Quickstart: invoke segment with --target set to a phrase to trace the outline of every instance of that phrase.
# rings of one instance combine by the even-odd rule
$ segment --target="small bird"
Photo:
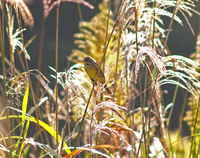
[[[88,56],[89,57],[84,58],[83,63],[84,61],[84,67],[86,72],[92,81],[94,82],[96,77],[97,71],[98,71],[98,76],[97,77],[96,81],[101,82],[99,83],[103,84],[107,81],[105,81],[105,77],[103,72],[101,68],[100,68],[99,72],[98,69],[99,69],[100,66],[99,65],[92,57]],[[105,86],[105,87],[107,94],[111,95],[112,93],[110,89],[108,87],[106,83]]]

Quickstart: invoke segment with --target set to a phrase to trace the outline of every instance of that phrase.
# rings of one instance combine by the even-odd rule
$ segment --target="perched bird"
[[[97,77],[96,81],[101,82],[99,83],[103,84],[107,81],[105,81],[105,77],[103,72],[101,68],[100,68],[99,72],[98,69],[99,69],[100,66],[99,65],[92,57],[88,56],[89,57],[84,58],[83,63],[84,61],[84,67],[86,72],[93,82],[94,82],[96,77],[97,71],[98,71],[98,76]],[[112,94],[111,90],[108,87],[106,83],[105,86],[105,87],[107,94]]]

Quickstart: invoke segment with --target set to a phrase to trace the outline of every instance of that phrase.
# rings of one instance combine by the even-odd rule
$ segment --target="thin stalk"
[[[66,116],[65,124],[64,127],[64,131],[62,135],[61,145],[60,152],[60,157],[62,154],[63,149],[62,151],[63,146],[63,143],[65,140],[64,141],[66,132],[68,122],[68,118],[70,117]],[[67,101],[66,101],[68,104],[68,86],[66,90],[67,94],[66,92],[67,97]],[[69,112],[69,111],[68,110],[68,112]],[[69,113],[68,114],[69,116]]]
[[[4,0],[2,0],[2,16],[0,20],[0,37],[1,35],[0,39],[1,45],[2,63],[2,66],[3,80],[4,93],[6,108],[7,106],[6,111],[7,122],[8,136],[8,144],[10,148],[9,157],[12,158],[12,142],[11,137],[10,126],[9,113],[7,96],[6,91],[7,93],[6,86],[6,80],[5,69],[6,71],[5,64],[5,59],[4,61],[5,56],[5,52],[4,47],[5,49],[4,38]],[[1,22],[2,20],[2,24]]]
[[[153,11],[153,25],[152,40],[152,48],[154,48],[154,44],[155,32],[155,28],[156,20],[155,15],[156,15],[155,11],[156,5],[156,0],[153,2],[154,13]],[[161,135],[162,139],[161,137],[161,142],[163,145],[164,147],[163,131],[162,133],[163,129],[163,121],[160,120],[159,123],[160,121],[160,129],[162,134]],[[164,108],[164,101],[162,100],[163,98],[163,94],[162,96],[163,93],[160,94],[161,96],[161,101]],[[151,130],[148,130],[148,140],[150,140],[150,132],[149,131]],[[150,127],[150,116],[149,118],[149,129]],[[151,114],[150,112],[149,116]],[[161,87],[160,88],[161,90]],[[158,111],[159,113],[159,110]],[[149,152],[149,149],[148,150]]]
[[[108,31],[109,25],[110,16],[111,8],[111,0],[109,0],[109,6],[107,15],[108,19],[107,17],[106,31],[105,40],[104,48],[106,48],[107,41],[108,37],[108,33],[109,29]],[[106,59],[104,55],[103,64],[103,73],[105,70],[105,66],[106,60],[104,59]],[[103,92],[101,95],[100,101],[103,101]],[[101,111],[100,109],[99,114],[101,117],[103,114],[102,115],[102,110]],[[100,120],[100,117],[98,119],[98,124]]]
[[[148,114],[148,126],[147,139],[147,153],[146,153],[148,156],[150,144],[149,146],[150,143],[149,142],[150,138],[151,140],[150,136],[150,132],[151,124],[150,126],[151,122],[151,112],[149,109]],[[145,100],[144,98],[145,102],[146,104],[146,99],[145,101],[146,97],[146,90],[145,92],[145,97],[144,95]],[[148,76],[145,76],[145,78],[148,78]],[[146,86],[147,82],[146,84],[145,82],[145,88]],[[144,103],[144,107],[147,107],[145,105]],[[147,69],[146,68],[146,70],[147,70]],[[147,75],[147,74],[146,73],[146,75]]]
[[[192,135],[196,135],[195,134],[196,128],[198,124],[197,123],[198,115],[199,111],[199,107],[200,103],[199,105],[200,101],[200,99],[198,96],[198,103],[196,104],[199,104],[195,107],[197,107],[195,120],[193,121],[195,121],[194,124],[193,129],[194,127]],[[194,136],[191,138],[191,142],[190,151],[189,158],[191,157],[192,153],[193,144],[195,146],[193,143],[194,141]],[[193,157],[195,156],[194,154]]]
[[[107,18],[108,16],[106,27],[106,32],[105,39],[105,43],[104,48],[106,48],[107,41],[108,35],[108,29],[110,17],[111,5],[111,0],[109,0],[109,6],[108,13]],[[103,73],[105,69],[105,58],[104,56],[103,65]]]
[[[93,108],[94,110],[94,105],[92,107],[91,121],[90,124],[90,148],[91,146],[90,153],[90,158],[92,158],[93,157],[91,149],[92,149],[92,128],[93,122],[94,112]],[[100,142],[98,139],[99,134],[97,132],[96,136],[96,140],[95,144],[97,147],[98,143],[99,142]],[[98,125],[101,119],[100,116],[101,118],[101,109],[98,113]],[[103,100],[103,96],[101,93],[100,99]],[[93,103],[96,104],[97,102],[97,97],[94,99],[96,103]],[[98,156],[96,153],[94,157],[97,158],[98,158]],[[99,156],[100,158],[102,157],[100,156]]]
[[[147,90],[146,92],[147,86],[148,82],[147,84],[148,76],[148,69],[146,65],[145,74],[145,80],[144,87],[143,102],[143,107],[146,107],[146,96]],[[148,139],[149,140],[150,140],[150,122],[151,114],[149,110],[149,115],[148,119],[149,117],[148,128],[149,128],[147,133]],[[149,150],[149,147],[147,144],[147,154]],[[149,62],[149,58],[147,58],[147,64]],[[149,141],[147,142],[149,143]]]
[[[164,96],[163,98],[163,93],[160,94],[162,106],[165,107]],[[163,145],[164,147],[165,145],[164,138],[163,140],[162,138],[161,142]],[[162,127],[164,127],[164,121],[162,121]],[[160,87],[160,91],[162,91],[162,87]],[[164,114],[165,116],[164,117],[166,118],[166,114]]]
[[[167,45],[168,37],[169,39],[170,30],[171,30],[174,19],[175,15],[176,15],[176,11],[178,3],[179,0],[176,0],[176,4],[174,10],[173,11],[173,15],[170,22],[167,34],[166,39],[164,44],[163,53],[162,51],[162,56],[164,56],[164,51]]]
[[[109,6],[107,15],[108,19],[107,17],[106,31],[105,40],[104,48],[106,48],[107,40],[108,36],[108,32],[109,30],[108,29],[110,17],[111,5],[111,0],[109,0]],[[100,108],[100,111],[98,113],[98,123],[99,123],[103,114],[102,112],[103,112]],[[106,59],[104,55],[103,62],[103,73],[105,71],[105,67]],[[98,137],[99,133],[97,133],[96,138],[96,145],[98,145]],[[103,101],[103,92],[100,97],[100,101]],[[97,153],[95,156],[96,157],[98,157]],[[91,154],[90,154],[91,156],[93,155]]]
[[[42,61],[43,48],[44,40],[44,36],[45,30],[46,18],[44,18],[42,22],[42,27],[40,39],[39,55],[38,58],[38,71],[40,71],[41,73]],[[36,95],[36,99],[38,99],[40,95],[40,83],[38,79],[37,81],[37,86]]]
[[[197,152],[196,157],[198,157],[200,150],[200,145],[199,143]]]
[[[118,68],[117,70],[118,66],[119,59],[120,47],[120,40],[122,32],[121,27],[119,27],[120,31],[119,29],[118,43],[117,56],[116,64],[115,73],[115,79],[114,88],[113,97],[113,101],[114,101],[116,89],[116,84],[117,76],[117,72]],[[118,21],[119,21],[120,24],[120,17]]]
[[[147,158],[147,154],[148,156],[147,151],[147,146],[146,142],[147,144],[146,139],[146,131],[145,126],[146,128],[145,124],[144,115],[144,108],[143,103],[142,99],[143,101],[142,97],[142,93],[141,80],[141,76],[139,71],[139,78],[138,76],[139,81],[139,85],[140,95],[140,103],[141,107],[142,119],[142,124],[143,132],[141,133],[143,133],[142,137],[144,137],[145,150],[145,154],[146,158]],[[138,150],[137,157],[139,153],[139,148]],[[140,143],[142,140],[141,138]],[[141,143],[140,144],[141,146]]]
[[[108,17],[107,20],[106,28],[105,43],[104,48],[106,48],[107,41],[108,35],[108,29],[110,17],[111,5],[111,0],[109,0],[108,4],[109,2],[109,6],[107,16]],[[98,124],[100,122],[101,118],[101,117],[103,114],[102,115],[102,111],[100,108],[100,111],[98,113]],[[106,59],[104,55],[103,64],[103,73],[105,70],[105,64],[106,60],[104,59]],[[99,133],[97,133],[96,140],[96,146],[98,142],[98,137]],[[103,92],[100,97],[100,101],[103,101]],[[97,155],[96,156],[97,158]]]
[[[87,44],[85,31],[83,27],[83,19],[80,5],[81,4],[77,3],[78,11],[81,24],[81,26],[80,30],[81,28],[84,36],[84,40],[87,54],[88,52],[89,54],[88,44]]]
[[[138,24],[137,13],[137,9],[135,7],[135,25],[136,39],[136,51],[138,55]]]
[[[68,126],[68,135],[72,134],[71,133],[70,122],[70,112],[69,108],[70,108],[68,104],[68,98],[69,100],[68,93],[68,87],[66,92],[67,96],[67,100],[66,101],[67,105],[67,109],[68,115],[67,116],[68,120],[67,118]],[[70,138],[68,145],[69,144],[70,147],[71,145],[71,140]],[[70,62],[68,62],[68,68],[69,70],[69,66]]]
[[[43,47],[44,40],[45,26],[45,20],[47,19],[43,19],[42,26],[41,34],[40,41],[39,55],[38,60],[38,71],[41,72],[42,61]],[[37,80],[36,87],[36,96],[37,102],[40,97],[40,82],[41,81]],[[36,128],[37,131],[39,128]]]
[[[15,75],[15,70],[14,72],[15,68],[15,60],[14,55],[12,42],[10,41],[9,41],[10,47],[10,55],[11,67],[10,65],[11,69],[11,77],[12,79]],[[14,106],[12,107],[16,106],[14,104],[14,95],[9,96],[11,97],[8,96],[8,100],[11,100],[10,106]],[[13,5],[11,4],[9,7],[9,12],[6,13],[11,15],[6,15],[12,17],[13,17],[13,14],[12,9]],[[14,121],[16,120],[11,119],[10,126],[11,124],[11,129],[14,129],[15,127],[15,123]],[[12,32],[11,33],[9,28],[8,30],[8,34],[9,40],[11,40],[12,36],[11,38],[10,36]],[[10,92],[12,94],[14,94],[14,90],[12,88]],[[11,115],[14,114],[14,111],[11,111]],[[15,131],[13,131],[13,135],[15,135]],[[20,127],[20,132],[21,130],[21,125]],[[15,148],[14,151],[15,153]],[[9,27],[9,25],[7,26]]]
[[[88,52],[89,54],[89,49],[87,43],[85,31],[83,27],[83,19],[80,5],[81,4],[77,3],[78,11],[81,25],[80,28],[81,26],[80,30],[81,28],[84,36],[84,40],[87,54]],[[89,136],[90,146],[92,146],[92,140],[91,129],[90,127],[90,132]],[[84,115],[83,114],[83,118],[84,120],[87,111],[88,105],[89,104],[87,104]],[[79,128],[79,131],[80,133],[83,125],[83,121],[82,119],[80,130]],[[78,139],[79,135],[78,135],[75,146],[74,150],[75,150],[78,142]],[[90,95],[92,94],[93,90],[92,88]],[[97,146],[97,142],[98,138],[96,140],[96,144]],[[92,121],[91,124],[92,126]],[[92,155],[91,153],[90,156]],[[98,137],[98,133],[97,136]],[[94,87],[94,84],[93,85]]]
[[[155,14],[156,0],[153,2],[154,13],[153,11],[153,28],[152,35],[153,33],[152,38],[152,48],[154,48],[154,44],[155,30]],[[145,75],[145,83],[144,87],[145,85],[144,90],[145,90],[144,92],[143,105],[145,108],[146,104],[146,92],[147,94],[146,90],[147,86],[148,74],[148,69],[146,66]],[[149,153],[149,148],[150,132],[150,124],[151,114],[150,109],[148,115],[149,115],[148,119],[149,117],[148,122],[149,120],[148,125],[148,129],[149,127],[148,131],[147,136],[148,134],[148,142],[147,149],[147,153]],[[149,62],[149,58],[147,58],[147,63]]]
[[[69,110],[70,112],[68,104],[69,95],[68,97],[68,88],[67,86],[65,90],[66,98],[65,103],[67,103],[67,114],[64,127],[64,132],[62,133],[62,137],[63,137],[61,141],[60,156],[62,156],[62,154],[63,148],[62,150],[63,146],[63,142],[65,141],[66,130],[68,125],[68,135],[70,135],[70,115]],[[67,67],[69,70],[69,61],[68,63],[68,67]],[[71,146],[71,142],[69,142],[69,146]]]
[[[89,53],[89,50],[87,44],[86,36],[85,31],[83,27],[83,19],[81,9],[80,4],[77,3],[78,11],[80,19],[82,32],[83,32],[85,45],[86,49],[86,52]],[[92,146],[92,138],[91,131],[92,121],[92,117],[91,119],[90,134],[89,133],[90,137],[90,146]],[[98,113],[98,122],[99,124],[101,113],[101,109]],[[98,143],[98,134],[97,132],[96,139],[96,146]],[[102,94],[100,100],[102,101],[103,100],[103,96]],[[89,155],[92,156],[92,154]]]
[[[155,90],[154,88],[151,92],[150,97],[150,101],[148,107],[148,109],[145,121],[143,126],[145,127],[147,123],[147,119],[151,116],[149,116],[151,107],[151,103],[153,95],[153,93]],[[142,141],[140,141],[137,154],[135,157],[138,157],[139,151],[140,150]],[[143,130],[141,135],[143,136],[145,131]],[[146,156],[148,155],[147,153]],[[140,73],[139,72],[139,74],[140,74]],[[140,76],[139,75],[139,77],[140,77]],[[145,140],[144,139],[144,141],[145,141]]]
[[[138,55],[138,39],[137,28],[138,30],[137,25],[137,8],[135,8],[135,26],[136,40],[136,51]],[[137,158],[138,156],[141,145],[141,140],[140,143],[136,156]],[[140,91],[140,104],[142,100],[141,97],[141,89]],[[140,81],[140,77],[138,77],[139,79]],[[139,74],[140,76],[140,71]],[[142,115],[143,117],[143,112]],[[135,6],[136,6],[136,5],[135,4]],[[142,107],[141,106],[141,108],[142,108]],[[144,131],[143,130],[143,132],[144,132]]]
[[[184,101],[183,104],[180,118],[179,122],[179,126],[177,139],[178,141],[180,137],[182,126],[183,117],[186,105],[187,102],[188,92],[187,90],[186,93],[184,97]],[[179,141],[177,142],[177,150],[178,148],[179,146]],[[176,154],[177,156],[178,154],[178,149],[177,151]]]
[[[114,100],[116,90],[116,86],[117,74],[117,70],[119,58],[119,53],[120,43],[120,39],[118,39],[118,47],[117,58],[116,62],[115,75],[114,89],[113,94],[113,102]],[[117,21],[116,19],[116,23],[118,21],[120,21],[120,16],[122,9],[123,4],[124,6],[124,1],[123,1],[120,8],[118,15],[119,16]],[[120,34],[122,33],[119,32],[119,36],[122,36]]]
[[[93,106],[92,108],[92,115],[91,119],[90,132],[90,139],[91,141],[90,146],[92,146],[92,133],[91,135],[92,131],[93,115]],[[99,125],[99,123],[101,119],[102,114],[102,110],[100,109],[98,113],[98,118],[97,122]],[[99,138],[99,132],[97,132],[96,137],[96,142],[95,143],[97,147],[99,141],[98,136]],[[103,101],[103,92],[100,96],[100,101]],[[98,156],[98,154],[95,154],[95,157],[97,158]],[[92,158],[92,154],[90,153],[90,157]],[[91,150],[89,151],[91,152]]]
[[[146,98],[147,93],[147,89],[146,91],[147,87],[148,81],[147,83],[148,77],[148,69],[146,65],[145,74],[145,80],[144,87],[143,102],[143,107],[146,107],[146,103],[147,97]],[[151,116],[151,114],[150,109],[148,115],[149,115],[148,120],[148,129],[149,127],[147,134],[147,139],[148,137],[147,144],[149,144],[150,136],[150,126],[151,120],[150,122]],[[147,145],[147,153],[149,153],[149,145]],[[147,63],[149,63],[149,56],[147,59]]]
[[[167,126],[168,132],[169,141],[171,150],[171,154],[172,158],[173,158],[173,149],[171,140],[170,136],[170,132],[169,125],[171,118],[174,106],[177,94],[178,88],[180,86],[177,85],[174,93],[172,105],[168,118]]]
[[[94,90],[95,83],[97,78],[97,74],[95,80],[93,83],[93,84],[89,97],[85,110],[83,115],[80,127],[77,138],[75,144],[74,149],[75,151],[78,144],[79,137],[83,126],[84,121],[87,111],[90,101],[92,94]],[[91,138],[90,141],[91,143]]]
[[[143,127],[143,131],[145,146],[145,152],[147,152],[146,148],[146,140],[145,142],[146,137],[144,123],[145,125],[144,120],[144,113],[143,109],[142,96],[141,80],[141,78],[140,74],[139,72],[139,76],[138,78],[139,82],[140,96],[140,102],[142,114],[142,121]],[[136,40],[136,49],[138,55],[138,21],[137,14],[138,16],[137,9],[136,7],[135,10],[135,26]],[[137,157],[136,155],[137,158],[139,153],[140,148],[139,146],[137,153]],[[145,154],[147,157],[147,153]],[[141,142],[140,145],[141,147]],[[141,140],[142,142],[142,139]]]
[[[153,14],[153,30],[152,34],[153,32],[152,43],[152,48],[154,48],[154,44],[155,30],[155,21],[156,23],[155,16],[155,11],[156,5],[156,0],[155,1],[155,2],[153,2],[154,11]]]
[[[26,68],[23,62],[23,58],[22,58],[21,54],[18,53],[19,60],[23,71],[26,71]]]
[[[57,148],[59,143],[58,140],[58,128],[59,124],[58,119],[58,103],[57,105],[58,97],[58,80],[57,82],[58,78],[57,80],[58,66],[58,38],[59,22],[59,7],[60,3],[58,0],[57,7],[57,11],[56,26],[56,51],[55,58],[56,62],[55,60],[56,75],[56,87],[55,85],[56,89],[55,91],[56,95],[56,104],[55,102],[56,106],[56,148]],[[57,149],[57,153],[58,155],[58,151]]]

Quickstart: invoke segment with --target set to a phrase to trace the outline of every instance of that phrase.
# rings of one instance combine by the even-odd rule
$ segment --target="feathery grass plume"
[[[197,13],[199,16],[200,14],[200,13],[194,9],[192,9],[196,7],[195,6],[194,1],[190,0],[186,1],[182,0],[177,0],[176,4],[176,8],[175,9],[174,14],[178,14],[177,13],[179,10],[185,19],[193,34],[194,35],[195,35],[193,30],[187,17],[184,12],[185,12],[191,17],[193,15],[192,12]]]
[[[170,18],[174,18],[175,21],[182,25],[183,25],[182,21],[177,15],[170,12],[166,10],[167,8],[176,6],[176,1],[170,1],[166,0],[162,1],[152,1],[144,2],[140,0],[138,0],[134,3],[130,1],[126,1],[123,5],[128,5],[126,8],[125,14],[126,14],[124,29],[124,31],[127,27],[129,29],[124,32],[123,36],[127,36],[130,34],[129,39],[131,36],[132,40],[132,47],[136,48],[135,42],[137,41],[133,38],[135,38],[135,33],[131,31],[135,28],[133,24],[135,20],[135,12],[134,10],[138,8],[137,14],[138,22],[137,30],[138,38],[138,44],[144,46],[144,45],[151,46],[153,45],[155,50],[158,52],[160,52],[163,50],[164,46],[163,42],[162,42],[166,35],[165,36],[166,31],[159,25],[163,25],[163,21],[160,17],[166,16]],[[191,16],[193,12],[199,14],[194,8],[195,7],[194,2],[190,0],[188,1],[182,1],[180,0],[178,4],[179,11],[183,14],[189,26],[190,26],[189,22],[187,18],[184,13],[185,12],[189,14]],[[164,50],[165,54],[168,54],[167,50]],[[133,34],[132,38],[131,34]]]
[[[102,134],[105,134],[105,137],[110,137],[108,136],[112,134],[117,137],[113,137],[113,141],[114,141],[116,146],[124,146],[131,145],[128,143],[128,139],[125,131],[131,131],[123,120],[125,119],[124,115],[126,114],[123,112],[127,111],[127,108],[124,107],[116,104],[116,103],[110,100],[107,101],[98,103],[97,105],[95,100],[94,104],[91,118],[90,127],[92,140],[93,142],[94,137],[99,133],[103,136]],[[104,113],[102,117],[102,121],[98,121],[97,117],[100,110],[104,110]],[[103,141],[104,144],[107,144],[109,140],[105,139]],[[119,137],[120,139],[120,140],[118,139]],[[97,95],[96,98],[98,97]]]
[[[165,84],[173,84],[178,86],[186,90],[191,93],[194,99],[190,102],[189,101],[189,105],[191,105],[191,110],[186,112],[186,116],[184,119],[188,124],[190,126],[192,133],[194,130],[193,131],[194,126],[194,122],[199,121],[199,113],[197,117],[197,110],[199,103],[199,96],[200,80],[199,82],[200,73],[195,70],[199,70],[200,66],[199,63],[196,62],[188,58],[182,56],[176,55],[171,56],[163,57],[163,61],[167,69],[166,72],[166,77],[164,79],[162,74],[158,74],[156,79],[155,82],[156,83],[155,87],[158,87]],[[196,129],[199,129],[199,124],[197,124]],[[197,150],[197,148],[195,145],[195,150]],[[197,118],[197,120],[194,119]],[[199,139],[197,138],[196,138],[194,139]],[[200,140],[196,141],[199,142],[199,141]]]
[[[174,20],[175,20],[182,25],[182,21],[177,15],[178,10],[181,14],[182,14],[191,30],[194,35],[194,32],[187,17],[185,13],[187,13],[190,17],[195,13],[199,15],[200,15],[200,14],[197,10],[193,9],[196,7],[194,1],[192,0],[183,1],[185,0],[169,1],[170,0],[159,1],[161,0],[157,1],[156,1],[158,10],[161,10],[158,12],[162,15],[163,14],[165,14],[165,16],[169,16],[170,18],[174,18]],[[171,7],[174,7],[174,9],[175,9],[173,14],[172,14],[164,9]]]
[[[43,14],[44,18],[48,17],[48,16],[51,11],[58,3],[65,2],[71,2],[79,4],[82,4],[86,6],[91,9],[94,9],[94,6],[93,6],[86,1],[84,0],[58,0],[54,1],[50,0],[42,0],[43,6],[43,11],[44,9]]]
[[[14,14],[11,18],[10,12],[8,6],[6,7],[7,9],[8,23],[8,27],[6,27],[6,29],[8,36],[11,48],[12,53],[15,53],[15,50],[17,46],[22,50],[24,50],[25,56],[29,61],[30,59],[30,57],[26,49],[25,47],[24,49],[24,47],[21,41],[20,42],[21,38],[22,37],[19,37],[17,38],[18,35],[21,35],[19,34],[27,29],[20,29],[22,30],[16,29],[16,31],[17,32],[13,33],[14,27]]]
[[[92,124],[92,130],[93,138],[97,133],[94,132],[100,132],[106,134],[107,132],[111,132],[116,136],[118,137],[114,138],[119,144],[121,144],[119,138],[121,138],[126,145],[128,144],[127,140],[129,140],[122,137],[127,136],[120,133],[116,129],[116,128],[120,128],[125,129],[128,127],[124,125],[123,120],[125,118],[125,114],[122,113],[127,109],[125,107],[117,105],[117,104],[109,100],[105,102],[102,102],[96,105],[97,99],[102,91],[99,89],[98,91],[95,99],[92,98],[90,104],[94,104],[93,110],[91,110],[92,105],[88,108],[86,118],[86,123],[85,127],[87,127],[88,123]],[[82,64],[75,64],[75,65],[65,72],[59,72],[57,76],[58,76],[58,80],[59,84],[61,84],[63,88],[64,89],[68,88],[68,103],[67,103],[69,107],[68,110],[74,114],[71,117],[76,123],[75,127],[73,131],[75,132],[77,125],[80,121],[83,115],[83,113],[85,109],[85,105],[89,96],[89,93],[92,85],[87,78],[89,77],[86,74],[83,70]],[[98,122],[96,116],[97,118],[98,113],[100,110],[104,110],[104,114],[103,118],[105,118],[104,121]],[[84,136],[84,141],[86,141],[89,137],[89,132],[87,131]],[[91,117],[94,121],[89,121]],[[111,119],[111,115],[114,115]],[[112,125],[114,127],[109,127]],[[54,72],[53,68],[51,68]]]
[[[121,111],[124,111],[128,109],[122,106],[118,105],[115,103],[109,100],[108,101],[99,103],[99,104],[93,107],[93,112],[94,116],[98,111],[98,110],[103,109],[110,110],[117,115],[117,118],[119,114],[120,116]],[[120,119],[119,117],[118,119]]]
[[[4,0],[7,2],[13,5],[16,10],[16,12],[18,12],[17,9],[19,9],[19,11],[24,21],[25,25],[28,25],[29,27],[33,27],[34,23],[34,19],[31,12],[30,11],[28,7],[24,1],[22,0]]]
[[[154,66],[156,66],[161,74],[164,76],[166,76],[166,69],[164,64],[162,60],[162,57],[156,53],[156,51],[150,47],[141,47],[137,55],[136,63],[135,68],[135,85],[137,82],[137,77],[139,70],[141,62],[146,58],[143,57],[148,56],[149,56]]]
[[[118,132],[120,131],[127,128],[127,127],[123,125],[116,122],[115,123],[115,119],[111,119],[109,120],[106,118],[104,119],[103,120],[99,122],[99,124],[94,125],[94,129],[92,131],[92,135],[93,137],[99,132],[104,134],[108,136],[112,134],[115,136],[119,137],[121,139],[115,139],[115,141],[114,141],[116,146],[119,146],[117,145],[121,144],[121,146],[125,146],[129,145],[128,141],[123,137],[126,136],[121,133]],[[108,140],[106,139],[105,138],[104,143],[107,144]],[[119,128],[118,129],[118,130],[115,129]],[[122,143],[119,142],[122,141]],[[109,126],[114,126],[112,127]]]
[[[195,70],[198,69],[199,69],[200,64],[188,58],[181,56],[177,55],[173,55],[171,56],[163,57],[163,61],[165,66],[167,69],[165,75],[168,77],[163,78],[163,74],[158,74],[157,80],[159,85],[169,84],[173,84],[178,85],[183,88],[185,89],[195,96],[198,96],[199,92],[194,88],[200,88],[200,82],[198,78],[200,77],[200,73]],[[179,78],[181,82],[176,81],[175,78]]]
[[[75,122],[76,121],[82,117],[85,109],[85,104],[87,103],[87,99],[89,98],[90,91],[92,87],[92,84],[88,78],[88,77],[84,70],[83,69],[83,65],[81,64],[75,64],[74,66],[70,67],[70,69],[65,72],[58,72],[58,76],[57,74],[58,79],[58,83],[62,86],[65,91],[66,87],[68,90],[68,101],[67,106],[69,103],[70,107],[70,112],[71,110],[74,114],[73,118]],[[91,112],[89,108],[88,111],[88,118],[91,114]],[[54,75],[50,75],[54,78],[56,77]],[[52,68],[51,68],[54,72],[56,70]],[[93,99],[94,98],[91,98],[91,103]]]

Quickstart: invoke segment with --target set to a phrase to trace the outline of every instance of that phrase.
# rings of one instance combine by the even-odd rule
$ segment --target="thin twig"
[[[170,22],[167,34],[166,39],[164,45],[163,51],[162,52],[162,56],[164,56],[164,51],[167,45],[167,43],[169,36],[172,26],[174,19],[174,18],[176,14],[176,10],[178,5],[178,1],[180,0],[176,0],[176,4],[174,8],[173,15]]]
[[[56,26],[56,51],[55,58],[56,62],[55,60],[56,74],[56,87],[55,85],[56,89],[55,87],[56,99],[56,103],[55,101],[56,107],[56,147],[58,147],[58,127],[59,129],[58,125],[59,127],[58,116],[58,106],[57,102],[58,98],[58,83],[57,79],[58,80],[57,76],[58,70],[58,37],[59,21],[59,9],[60,1],[58,0],[57,7],[57,11]],[[58,155],[58,151],[57,149],[57,153]]]
[[[42,27],[40,39],[39,55],[38,60],[38,71],[41,71],[42,63],[43,48],[44,41],[44,37],[45,29],[46,19],[44,18],[42,22]],[[40,83],[37,79],[37,84],[36,88],[37,86],[36,93],[36,98],[38,99],[40,95]]]

